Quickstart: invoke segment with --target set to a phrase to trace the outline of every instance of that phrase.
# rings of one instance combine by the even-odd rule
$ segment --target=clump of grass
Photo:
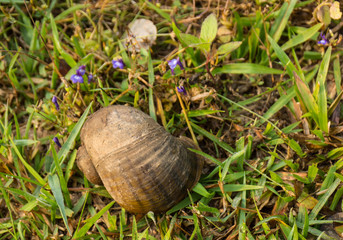
[[[279,3],[259,1],[245,4],[239,2],[177,1],[164,5],[153,1],[78,3],[53,1],[47,5],[22,1],[5,1],[0,13],[0,53],[1,99],[0,194],[0,239],[25,239],[31,236],[40,239],[62,238],[90,239],[335,239],[335,235],[329,236],[327,228],[341,234],[341,227],[332,228],[342,219],[332,214],[342,211],[342,148],[340,120],[341,78],[341,56],[339,13],[336,2],[316,5],[315,1],[301,1],[292,0]],[[146,112],[175,136],[186,135],[199,145],[202,150],[193,150],[207,161],[200,181],[185,199],[164,214],[149,213],[143,216],[129,214],[115,203],[103,187],[91,185],[75,166],[80,130],[88,115],[98,109],[113,104],[129,104]],[[145,18],[154,22],[158,30],[157,41],[151,48],[128,52],[127,41],[122,37],[132,19]],[[317,13],[314,18],[305,8]],[[135,38],[128,33],[129,42]]]

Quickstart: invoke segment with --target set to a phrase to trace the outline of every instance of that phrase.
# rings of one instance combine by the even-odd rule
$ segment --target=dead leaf
[[[342,16],[342,12],[340,10],[340,3],[337,1],[333,2],[333,3],[330,8],[330,17],[333,19],[337,20],[341,18]]]
[[[318,200],[311,196],[307,193],[303,191],[302,193],[297,200],[300,206],[304,206],[307,209],[313,209],[316,205],[318,202]]]

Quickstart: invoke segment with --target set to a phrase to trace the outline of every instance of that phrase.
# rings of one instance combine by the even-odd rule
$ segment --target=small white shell
[[[132,52],[134,50],[138,52],[139,52],[141,48],[148,49],[154,44],[157,37],[157,29],[153,22],[149,20],[145,19],[138,19],[130,23],[128,27],[129,29],[129,36],[126,32],[124,35],[125,40],[126,38],[126,43],[128,46],[128,50]]]

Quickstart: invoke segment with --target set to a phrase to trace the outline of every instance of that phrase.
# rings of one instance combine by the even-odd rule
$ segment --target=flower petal
[[[57,110],[59,111],[60,109],[57,99],[56,95],[55,97],[54,95],[52,98],[52,101],[55,105]]]

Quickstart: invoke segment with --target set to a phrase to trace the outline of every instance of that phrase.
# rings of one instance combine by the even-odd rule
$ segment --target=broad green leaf
[[[180,33],[179,32],[180,36],[180,37],[184,42],[187,46],[191,47],[195,47],[200,44],[202,43],[200,39],[195,36],[190,34]]]
[[[217,53],[217,54],[221,55],[228,54],[232,52],[238,48],[242,43],[241,41],[236,41],[238,42],[230,42],[222,45],[218,48]]]
[[[212,43],[216,36],[218,27],[217,22],[216,16],[213,14],[212,14],[207,17],[206,18],[202,24],[201,28],[200,39],[207,43]]]
[[[263,65],[256,64],[252,63],[234,63],[226,65],[222,67],[214,69],[212,72],[214,74],[228,73],[233,74],[282,74],[285,72],[284,71],[277,69],[270,68]]]

